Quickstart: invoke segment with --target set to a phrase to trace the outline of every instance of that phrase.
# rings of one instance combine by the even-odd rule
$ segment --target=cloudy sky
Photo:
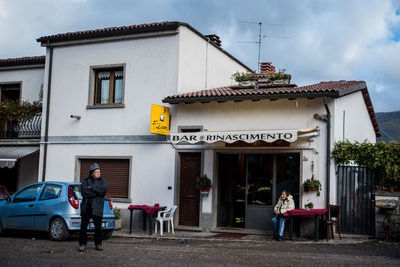
[[[304,85],[333,80],[366,80],[376,112],[400,111],[400,0],[218,0],[56,0],[0,0],[0,58],[8,58],[39,55],[44,55],[45,51],[36,41],[38,37],[65,32],[164,21],[179,21],[188,23],[204,34],[215,33],[221,37],[223,48],[253,69],[257,69],[258,45],[258,22],[263,22],[262,29],[263,33],[261,55],[262,61],[272,61],[277,69],[286,69],[286,73],[292,74],[292,81],[298,85]]]

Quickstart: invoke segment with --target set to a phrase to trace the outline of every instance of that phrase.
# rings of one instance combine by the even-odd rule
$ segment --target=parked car
[[[0,201],[4,200],[10,197],[8,191],[6,187],[2,185],[0,185]]]
[[[0,235],[4,234],[4,230],[15,229],[41,231],[47,232],[52,240],[66,240],[71,234],[80,230],[81,217],[80,214],[80,203],[82,199],[80,183],[48,182],[39,182],[27,186],[18,191],[10,197],[0,202]],[[111,237],[115,225],[115,219],[112,207],[112,201],[107,192],[104,203],[103,226],[103,235],[105,239]],[[88,231],[94,231],[94,227],[92,219],[88,226]]]

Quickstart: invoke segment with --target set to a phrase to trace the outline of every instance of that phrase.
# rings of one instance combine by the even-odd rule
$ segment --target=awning
[[[262,141],[270,143],[274,142],[278,140],[283,140],[289,142],[295,142],[299,138],[304,137],[308,137],[317,136],[319,133],[317,128],[310,128],[308,129],[300,129],[280,130],[276,130],[234,131],[220,131],[216,132],[210,131],[198,132],[176,133],[171,133],[168,137],[169,142],[173,144],[185,143],[194,144],[201,142],[204,142],[209,144],[217,142],[233,143],[237,141],[243,141],[247,143],[253,143],[257,141]]]
[[[38,146],[0,146],[0,168],[5,168],[3,167],[11,168],[15,166],[15,162],[20,158],[24,157],[35,152],[39,150],[41,148]]]

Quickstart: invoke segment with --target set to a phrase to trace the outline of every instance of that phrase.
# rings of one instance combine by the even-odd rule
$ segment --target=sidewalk
[[[182,242],[187,242],[191,240],[217,241],[240,242],[278,242],[273,240],[271,236],[263,235],[257,235],[249,234],[242,237],[215,237],[219,233],[211,232],[201,232],[191,231],[175,230],[175,234],[169,233],[164,233],[163,237],[159,233],[150,235],[149,236],[147,231],[136,231],[129,235],[129,230],[124,229],[113,232],[113,237],[153,239],[160,240],[160,239],[171,240],[178,240]],[[327,242],[326,239],[321,239],[316,242],[310,238],[297,237],[295,236],[291,242],[287,235],[282,242],[288,242],[306,244],[343,244],[359,244],[374,241],[374,238],[370,238],[363,236],[342,235],[342,239],[340,241],[339,236],[335,235],[335,239],[330,239]]]

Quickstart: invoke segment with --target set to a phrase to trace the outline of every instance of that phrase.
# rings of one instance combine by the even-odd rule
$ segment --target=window
[[[3,84],[5,85],[0,85],[1,101],[1,102],[14,101],[18,101],[20,98],[20,84]]]
[[[55,185],[49,184],[48,186],[47,184],[42,192],[39,200],[44,200],[55,199],[59,197],[61,193],[62,188],[63,187],[59,185]]]
[[[95,82],[94,103],[95,105],[118,104],[123,104],[123,98],[123,68],[116,68],[112,69],[95,69]]]
[[[13,202],[22,202],[35,201],[38,194],[42,186],[42,184],[37,184],[29,187],[18,193],[14,198]]]
[[[108,185],[108,192],[112,198],[117,198],[128,199],[129,193],[129,183],[130,163],[130,159],[80,159],[80,181],[89,176],[89,170],[90,166],[94,163],[98,163],[101,169],[101,175],[106,181]]]

